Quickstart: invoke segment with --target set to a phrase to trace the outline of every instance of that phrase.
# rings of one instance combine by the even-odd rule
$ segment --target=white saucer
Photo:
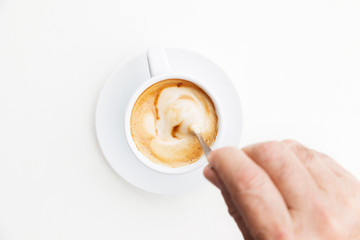
[[[120,176],[133,185],[146,191],[159,194],[179,194],[192,191],[200,187],[206,181],[202,174],[203,168],[185,174],[175,175],[162,174],[149,168],[140,162],[135,156],[128,145],[125,135],[124,128],[124,120],[126,108],[129,100],[132,94],[138,87],[143,82],[150,78],[146,53],[143,53],[120,65],[113,73],[108,80],[101,93],[98,101],[96,113],[96,131],[99,144],[105,157],[111,166]],[[205,57],[197,53],[190,51],[181,49],[167,48],[166,51],[172,71],[190,75],[198,78],[206,82],[208,87],[213,90],[214,94],[218,96],[219,105],[223,112],[224,130],[222,139],[218,146],[238,146],[242,132],[242,110],[239,98],[236,90],[231,81],[220,67]]]

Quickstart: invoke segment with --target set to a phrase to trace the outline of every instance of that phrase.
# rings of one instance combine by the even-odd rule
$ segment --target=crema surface
[[[133,139],[138,149],[148,158],[154,162],[171,167],[179,167],[193,163],[199,159],[203,153],[201,147],[196,138],[190,131],[190,126],[196,126],[200,131],[208,145],[212,145],[216,138],[218,127],[218,120],[213,102],[207,94],[200,88],[191,82],[179,79],[169,79],[157,83],[151,86],[142,93],[137,100],[132,110],[130,126]]]

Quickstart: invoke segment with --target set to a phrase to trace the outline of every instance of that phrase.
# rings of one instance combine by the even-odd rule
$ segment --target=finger
[[[307,170],[297,157],[283,144],[279,142],[267,142],[253,145],[243,148],[244,152],[266,171],[281,193],[287,205],[290,209],[301,209],[308,206],[308,199],[314,197],[317,190],[316,184]]]
[[[274,238],[283,237],[291,227],[291,219],[283,199],[267,174],[257,165],[242,151],[235,148],[228,147],[226,148],[218,149],[211,152],[209,156],[209,161],[212,166],[229,193],[231,200],[236,208],[240,213],[247,227],[253,231],[252,235],[256,240],[258,235],[266,232],[269,238]]]
[[[325,190],[326,192],[330,192],[335,188],[333,187],[338,185],[338,181],[334,172],[330,170],[315,152],[305,147],[299,143],[293,140],[285,140],[281,142],[283,143],[294,153],[303,164],[309,172],[316,183],[320,189]]]
[[[210,165],[207,165],[204,169],[203,173],[206,178],[214,185],[221,190],[223,190],[223,188],[224,188],[215,172],[212,169]]]
[[[232,216],[236,223],[238,227],[241,231],[245,240],[251,240],[253,239],[251,235],[249,230],[244,222],[241,214],[236,207],[232,201],[230,193],[225,189],[222,191],[221,192],[223,197],[226,204],[227,205],[229,214]]]
[[[308,158],[314,157],[320,160],[332,173],[338,177],[342,178],[345,177],[353,177],[351,173],[343,167],[330,157],[325,154],[324,154],[313,149],[310,149],[303,146],[295,141],[291,140],[285,140],[285,142],[299,146],[299,150],[306,149],[308,154]]]
[[[239,211],[237,210],[232,201],[229,193],[214,170],[209,164],[204,170],[204,176],[211,182],[220,189],[225,202],[228,208],[228,211],[235,221],[237,225],[241,231],[245,240],[252,240],[250,233],[247,228],[245,224]]]
[[[337,176],[341,178],[349,176],[353,177],[352,176],[352,175],[349,171],[344,168],[334,160],[330,157],[324,154],[319,152],[312,149],[311,150],[312,152],[319,157],[330,170]]]

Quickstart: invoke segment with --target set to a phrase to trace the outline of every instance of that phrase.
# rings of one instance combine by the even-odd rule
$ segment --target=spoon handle
[[[211,151],[211,150],[203,138],[201,134],[194,131],[194,133],[198,140],[205,154],[206,158],[207,158],[209,154]]]

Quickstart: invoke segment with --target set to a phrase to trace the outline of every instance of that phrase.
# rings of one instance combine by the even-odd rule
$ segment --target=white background
[[[97,98],[103,85],[116,66],[154,44],[190,49],[205,55],[223,67],[235,84],[243,101],[245,125],[242,145],[272,139],[294,138],[335,158],[360,178],[360,13],[360,2],[355,0],[271,0],[234,1],[184,0],[178,1],[156,0],[0,0],[0,240],[83,239],[242,239],[240,234],[228,214],[218,191],[209,184],[197,192],[180,196],[159,196],[144,192],[129,185],[112,171],[99,150],[94,129],[94,115]]]

